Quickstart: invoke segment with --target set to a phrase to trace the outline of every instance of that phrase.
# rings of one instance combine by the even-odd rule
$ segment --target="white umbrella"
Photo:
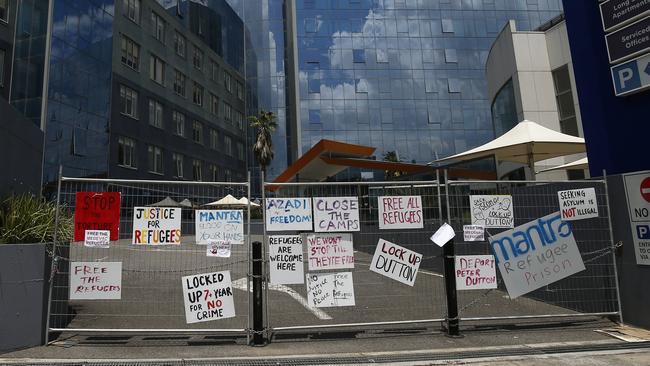
[[[229,193],[228,195],[219,200],[205,204],[203,205],[206,206],[242,206],[241,202],[231,195]]]
[[[249,200],[244,196],[239,199],[239,202],[245,206],[246,206],[249,204]],[[259,207],[260,205],[254,202],[250,202],[250,206],[253,207]]]
[[[181,207],[179,203],[168,196],[161,201],[148,205],[148,207]]]
[[[193,208],[194,206],[190,200],[186,198],[180,202],[179,203],[180,206],[188,208]]]
[[[541,170],[537,173],[559,170],[568,169],[588,169],[588,159],[589,158],[585,157],[584,158],[565,164],[554,167]]]

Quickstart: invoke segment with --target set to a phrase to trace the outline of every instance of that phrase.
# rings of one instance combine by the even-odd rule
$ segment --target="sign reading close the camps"
[[[74,241],[85,241],[85,230],[106,230],[110,231],[110,240],[119,240],[120,206],[120,192],[77,192],[75,197],[74,234]]]
[[[354,268],[354,255],[352,234],[348,233],[327,233],[325,234],[315,234],[307,236],[309,267],[310,270],[322,270],[339,269]]]
[[[370,270],[410,286],[414,285],[417,273],[422,260],[422,255],[400,246],[380,238],[370,266]]]
[[[638,172],[624,175],[626,194],[630,220],[630,226],[635,250],[636,262],[639,265],[650,265],[650,171]]]
[[[86,230],[84,240],[84,246],[88,247],[101,248],[109,248],[110,242],[110,230]]]
[[[360,231],[359,206],[357,197],[313,197],[315,231],[318,232],[341,232]]]
[[[182,277],[182,282],[186,320],[188,324],[235,317],[235,311],[230,271],[216,272],[186,276]]]
[[[422,201],[421,196],[380,196],[378,199],[378,211],[379,229],[415,229],[424,227],[424,222],[422,208]]]
[[[514,217],[512,201],[512,196],[508,195],[471,195],[470,198],[471,225],[479,225],[485,228],[514,228]]]
[[[273,235],[268,237],[269,243],[269,254],[270,284],[302,284],[304,280],[303,247],[302,235]]]
[[[70,267],[69,300],[94,300],[121,299],[122,275],[122,262],[71,262]]]
[[[312,209],[311,204],[312,202],[310,198],[266,198],[265,203],[266,231],[311,231],[313,226]]]
[[[196,244],[207,244],[214,241],[229,242],[232,244],[244,244],[243,214],[243,210],[196,210],[195,215]]]
[[[455,269],[456,285],[458,290],[493,289],[497,289],[497,282],[495,262],[494,256],[490,255],[472,255],[468,256],[455,256]]]
[[[134,207],[132,244],[149,245],[180,245],[181,241],[181,208],[157,207]]]
[[[558,191],[559,204],[562,220],[569,221],[598,217],[598,210],[596,194],[594,188],[587,188],[585,189],[579,189],[562,191]]]
[[[352,272],[342,272],[340,273],[328,273],[320,274],[310,273],[306,275],[307,294],[309,307],[327,307],[354,306],[355,302],[353,281]]]
[[[214,257],[229,258],[231,255],[231,243],[227,241],[213,241],[207,243],[206,250],[206,256],[210,257]]]
[[[513,299],[539,288],[555,282],[579,272],[585,269],[580,253],[574,238],[570,222],[562,221],[560,211],[519,226],[515,228],[490,237],[489,242],[498,267],[507,289],[509,296]]]
[[[465,242],[484,241],[484,234],[485,230],[483,226],[477,225],[463,225],[463,237]]]

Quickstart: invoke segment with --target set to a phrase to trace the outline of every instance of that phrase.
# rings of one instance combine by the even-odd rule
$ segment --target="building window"
[[[556,95],[556,100],[558,109],[561,132],[567,134],[575,136],[579,135],[578,127],[575,109],[569,72],[567,65],[552,71]]]
[[[172,116],[172,117],[174,124],[174,133],[178,136],[184,137],[185,135],[185,115],[177,111],[173,111]]]
[[[1,49],[0,50],[0,86],[3,86],[4,84],[4,68],[5,54],[5,50]]]
[[[442,19],[441,24],[442,22],[442,32],[445,33],[453,33],[454,31],[453,21],[450,19]]]
[[[236,146],[237,146],[237,156],[239,160],[243,161],[245,160],[244,151],[244,147],[242,143],[240,142],[238,142]]]
[[[149,99],[149,124],[155,127],[159,128],[163,128],[163,107],[161,103],[152,99]]]
[[[232,181],[232,171],[229,169],[225,169],[224,171],[224,175],[225,181],[229,182]]]
[[[241,112],[237,111],[235,111],[235,125],[241,130],[245,129],[244,128],[243,121],[243,115]]]
[[[354,49],[353,52],[353,63],[365,63],[366,61],[365,54],[365,50],[361,49]]]
[[[232,138],[229,136],[224,136],[224,149],[225,153],[229,156],[232,156]]]
[[[159,58],[151,53],[150,64],[150,78],[159,84],[164,85],[165,63]]]
[[[202,179],[202,164],[200,160],[193,160],[192,164],[193,168],[193,180],[196,181],[201,181]]]
[[[212,164],[209,167],[209,172],[211,181],[216,182],[218,181],[218,169],[216,165]]]
[[[154,12],[152,11],[151,15],[152,29],[152,33],[154,37],[155,38],[160,41],[160,42],[165,43],[165,23],[164,19]]]
[[[136,119],[138,118],[138,93],[134,90],[123,85],[120,85],[120,95],[121,109],[121,113]]]
[[[491,111],[495,137],[499,137],[514,127],[518,122],[515,97],[512,80],[510,78],[498,92],[495,97],[491,107]]]
[[[174,85],[173,83],[174,92],[179,95],[185,97],[186,93],[186,76],[180,71],[176,69],[175,68],[174,77]]]
[[[566,170],[567,174],[567,178],[570,180],[582,180],[586,179],[584,170],[578,169],[568,169]]]
[[[177,178],[183,178],[183,161],[184,159],[182,154],[174,153],[173,152],[172,156],[174,172],[173,171],[173,176]]]
[[[193,46],[193,55],[192,59],[194,67],[197,69],[201,70],[202,69],[203,61],[203,56],[204,58],[203,51],[201,51],[197,46]]]
[[[211,77],[212,81],[217,82],[218,82],[219,72],[219,66],[215,61],[211,61]]]
[[[139,70],[140,50],[140,46],[132,40],[126,36],[122,35],[121,44],[121,62],[125,65],[135,70]]]
[[[124,15],[131,20],[139,24],[140,20],[140,0],[124,0]]]
[[[309,122],[312,123],[321,123],[320,112],[320,110],[316,109],[310,109],[308,112]]]
[[[210,107],[211,113],[216,116],[217,115],[218,115],[219,98],[215,95],[211,93],[210,94],[211,100]]]
[[[229,123],[232,119],[232,108],[230,104],[224,102],[223,106],[224,108],[224,120],[228,121]]]
[[[197,143],[202,144],[203,144],[203,137],[202,139],[203,133],[203,128],[202,124],[198,121],[193,121],[192,128],[192,140]]]
[[[160,147],[149,145],[148,148],[148,162],[149,172],[159,174],[163,174],[163,159],[162,150]]]
[[[184,36],[178,32],[175,32],[174,37],[174,46],[176,54],[184,58],[185,58],[186,54],[186,40]]]
[[[0,0],[0,21],[2,21],[6,23],[8,23],[8,1],[10,0]]]
[[[218,131],[213,129],[211,129],[210,132],[210,148],[214,150],[217,150],[218,148]]]
[[[224,86],[226,90],[230,93],[232,92],[231,75],[227,72],[224,71]]]
[[[444,53],[445,57],[445,62],[448,63],[457,63],[458,61],[457,57],[457,53],[456,49],[445,49]]]
[[[118,165],[131,168],[136,168],[135,149],[135,141],[132,139],[124,137],[118,137]]]
[[[237,95],[238,99],[243,101],[244,99],[244,86],[241,82],[237,82]]]
[[[310,94],[313,93],[320,93],[320,79],[309,79],[308,82],[308,91]]]
[[[196,82],[193,82],[192,92],[193,102],[195,104],[201,106],[203,105],[203,92],[204,90],[202,86]]]

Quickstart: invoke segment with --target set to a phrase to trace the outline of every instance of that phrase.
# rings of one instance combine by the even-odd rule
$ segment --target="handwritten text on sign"
[[[85,230],[84,246],[88,247],[101,248],[109,248],[110,244],[110,231],[106,230]]]
[[[270,262],[269,264],[271,284],[302,284],[304,281],[303,244],[302,236],[298,235],[277,235],[275,236],[269,236],[269,256]]]
[[[110,240],[114,241],[119,239],[120,205],[120,192],[77,192],[75,196],[74,241],[83,241],[84,239],[86,230],[110,230]]]
[[[309,306],[314,307],[326,307],[349,306],[354,306],[355,302],[352,272],[342,272],[340,273],[318,274],[311,273],[306,275],[308,302]]]
[[[180,245],[181,239],[181,208],[153,207],[135,207],[133,219],[133,233],[132,244],[155,245],[167,245],[169,244]]]
[[[490,255],[474,255],[472,256],[455,256],[455,263],[456,285],[458,290],[493,289],[497,288],[497,280],[494,256]]]
[[[234,317],[235,313],[231,280],[230,271],[223,271],[187,276],[182,277],[182,281],[186,321],[188,324]]]
[[[557,212],[527,223],[489,238],[490,245],[500,272],[511,298],[515,298],[579,272],[585,269],[581,256],[575,241],[570,223],[561,220],[560,212]]]
[[[563,220],[568,221],[584,219],[589,218],[598,217],[598,209],[595,188],[587,188],[585,189],[578,189],[574,190],[558,191],[558,196],[561,214]]]
[[[417,272],[422,261],[422,255],[400,246],[380,238],[370,266],[370,270],[410,286],[413,286],[416,278]]]
[[[121,299],[122,273],[122,262],[70,262],[70,277],[69,296],[70,300],[92,300]]]
[[[313,220],[312,215],[311,198],[267,198],[265,201],[266,231],[308,231],[312,230]]]
[[[484,227],[479,225],[463,225],[464,240],[465,242],[478,241],[484,241]]]
[[[470,195],[470,201],[471,219],[472,225],[479,225],[488,228],[510,228],[514,227],[514,218],[512,202],[512,196],[508,195]]]
[[[206,246],[206,257],[214,257],[229,258],[231,255],[231,249],[232,247],[230,242],[224,241],[210,241]]]
[[[309,267],[310,270],[322,270],[337,269],[354,268],[354,255],[352,234],[346,233],[334,233],[330,234],[316,234],[307,236],[308,247]]]
[[[401,229],[424,228],[421,196],[380,196],[378,199],[378,206],[379,214],[378,216],[380,229]]]
[[[243,215],[243,210],[197,210],[195,218],[196,240],[196,244],[207,244],[214,241],[229,242],[232,244],[244,244]]]
[[[359,208],[357,197],[313,197],[314,211],[315,232],[339,232],[360,231]]]

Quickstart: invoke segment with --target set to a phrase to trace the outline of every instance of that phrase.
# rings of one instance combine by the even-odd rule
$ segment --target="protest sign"
[[[499,234],[489,237],[490,246],[510,297],[514,299],[522,295],[572,275],[585,269],[581,256],[575,241],[570,223],[561,220],[560,212],[556,212]]]
[[[352,272],[342,272],[340,273],[316,274],[310,273],[306,275],[306,280],[308,300],[309,307],[327,307],[350,306],[354,306],[355,302]]]
[[[85,241],[85,230],[106,230],[110,231],[110,240],[114,241],[119,239],[120,205],[120,192],[77,192],[75,196],[74,235],[74,241]]]
[[[448,242],[455,237],[455,233],[452,227],[449,224],[445,223],[431,236],[430,240],[434,242],[438,246],[442,247]]]
[[[497,289],[497,280],[494,256],[490,255],[471,255],[469,256],[455,256],[455,263],[456,285],[458,290],[493,289]]]
[[[309,270],[322,270],[337,269],[354,268],[354,255],[352,234],[334,233],[330,234],[315,234],[307,236],[309,265]]]
[[[484,234],[485,230],[483,226],[477,225],[463,225],[464,242],[480,241],[484,241]]]
[[[414,285],[417,273],[422,260],[422,255],[380,238],[370,266],[370,270],[410,286]]]
[[[269,236],[269,258],[270,280],[271,284],[302,284],[304,280],[303,247],[302,235],[276,235],[274,236]]]
[[[211,257],[216,257],[229,258],[231,255],[231,243],[227,241],[216,241],[212,242],[209,242],[206,247],[206,256]]]
[[[71,262],[70,267],[69,300],[94,300],[121,299],[122,273],[122,262]]]
[[[182,282],[186,320],[188,324],[235,317],[235,311],[230,271],[216,272],[186,276],[182,277]]]
[[[357,197],[313,197],[314,211],[315,232],[339,232],[360,231],[359,208]]]
[[[313,222],[311,202],[311,198],[266,198],[265,203],[266,231],[311,231],[313,226]]]
[[[84,240],[84,246],[88,247],[103,248],[109,248],[110,242],[110,230],[86,230]]]
[[[422,209],[422,203],[421,196],[380,196],[378,199],[378,211],[379,229],[411,229],[424,227],[424,221]]]
[[[585,189],[579,189],[562,191],[558,191],[559,204],[562,220],[569,221],[598,217],[598,210],[596,194],[594,188],[587,188]]]
[[[214,241],[225,242],[229,242],[232,244],[244,244],[243,214],[243,210],[196,210],[195,214],[196,244],[207,244]]]
[[[472,225],[479,225],[485,228],[514,228],[514,216],[512,202],[512,196],[508,195],[470,195],[470,208]]]
[[[134,207],[132,244],[149,245],[170,245],[168,244],[180,245],[181,239],[181,208],[155,207]]]

